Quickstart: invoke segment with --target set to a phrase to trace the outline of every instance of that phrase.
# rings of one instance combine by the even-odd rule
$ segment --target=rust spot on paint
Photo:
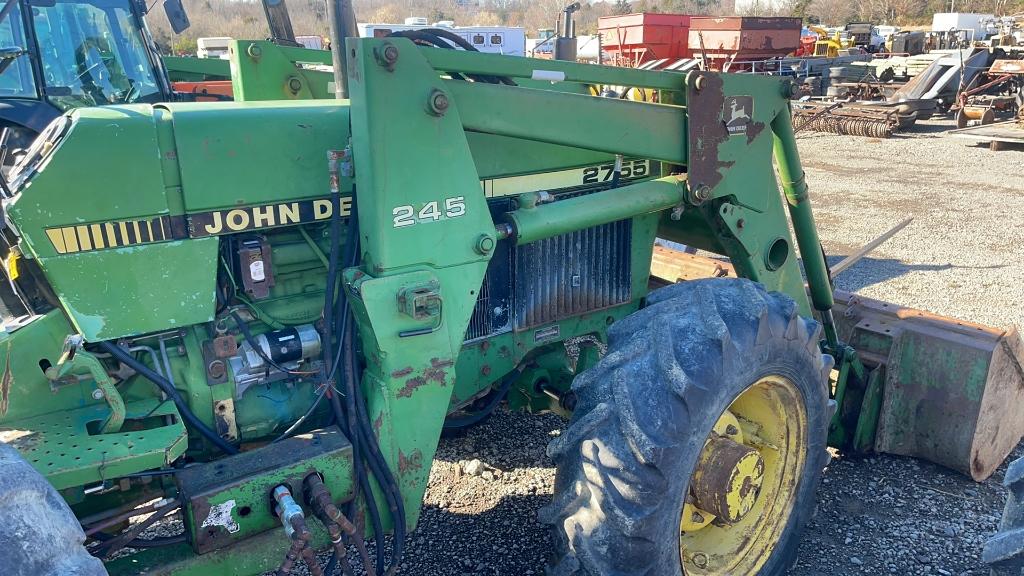
[[[376,435],[379,439],[383,421],[383,413],[380,413],[374,421],[373,426]]]
[[[437,368],[429,368],[424,371],[424,376],[426,380],[434,382],[444,386],[446,383],[445,379],[446,373],[443,369]]]
[[[414,449],[408,457],[400,449],[398,456],[398,469],[399,475],[404,476],[411,472],[419,472],[422,468],[422,452],[418,449]]]
[[[752,121],[747,124],[746,130],[746,134],[747,144],[751,144],[756,137],[763,131],[766,126],[764,122],[754,122]]]
[[[720,160],[718,149],[720,145],[728,141],[729,133],[722,116],[724,102],[723,81],[720,75],[708,73],[698,73],[688,87],[687,93],[689,162],[688,169],[690,183],[694,186],[705,185],[713,189],[723,178],[720,168],[729,168],[734,162]],[[695,87],[699,82],[702,87],[699,91]]]
[[[481,371],[482,375],[487,376],[491,373],[491,367],[488,365],[484,365],[481,369]]]
[[[413,392],[420,387],[427,383],[423,377],[417,376],[407,380],[405,384],[395,395],[399,398],[407,398],[411,397]]]
[[[453,365],[453,361],[450,359],[446,359],[442,360],[435,357],[431,359],[431,363],[432,367],[437,368],[443,368],[448,367]]]
[[[391,375],[394,378],[398,378],[406,376],[413,372],[413,368],[411,366],[405,368],[399,369],[392,372]]]

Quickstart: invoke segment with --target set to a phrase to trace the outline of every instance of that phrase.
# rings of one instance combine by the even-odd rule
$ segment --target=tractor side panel
[[[348,106],[336,101],[305,101],[296,103],[234,103],[230,114],[225,113],[226,105],[182,104],[168,106],[173,118],[174,136],[186,211],[191,213],[233,207],[276,203],[309,197],[328,197],[329,180],[326,151],[344,149],[348,140]],[[351,191],[351,181],[345,178],[341,185],[343,193]]]

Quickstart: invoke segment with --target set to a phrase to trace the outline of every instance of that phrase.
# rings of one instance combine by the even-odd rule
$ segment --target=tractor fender
[[[78,576],[106,576],[107,572],[100,560],[89,555],[84,545],[85,535],[77,519],[59,493],[12,447],[0,441],[0,518],[4,519],[0,526],[0,565],[7,576],[38,576],[47,575]]]

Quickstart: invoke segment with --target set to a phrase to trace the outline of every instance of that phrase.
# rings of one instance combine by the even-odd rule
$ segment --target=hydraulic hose
[[[328,390],[327,395],[338,425],[344,429],[352,445],[355,482],[355,491],[348,510],[350,516],[355,517],[355,510],[360,492],[365,495],[364,501],[377,546],[376,545],[378,575],[384,567],[383,526],[364,463],[362,438],[355,417],[355,393],[358,383],[354,382],[346,363],[346,351],[352,344],[349,332],[343,328],[352,323],[350,311],[343,290],[335,290],[338,272],[340,223],[340,190],[332,189],[334,193],[330,228],[331,248],[328,263],[327,291],[325,295],[325,334],[333,334],[334,329],[341,327],[338,331],[338,352],[329,370],[325,367],[325,385],[332,386],[338,367],[343,368],[343,378],[345,382],[345,406],[341,405],[341,400],[336,390]],[[354,266],[358,257],[358,223],[354,201],[346,234],[344,267]],[[332,181],[335,168],[332,163]],[[325,335],[325,341],[330,343],[329,337]],[[337,299],[333,297],[337,291]]]
[[[186,424],[228,455],[238,454],[239,450],[219,436],[215,431],[210,428],[194,414],[178,391],[171,383],[144,364],[139,361],[123,348],[110,341],[97,342],[97,346],[144,377],[152,382],[173,401]]]
[[[367,461],[388,502],[393,521],[394,531],[392,562],[386,574],[394,574],[400,564],[404,550],[406,531],[406,518],[402,494],[392,472],[381,451],[366,409],[366,403],[362,395],[361,387],[355,386],[354,391],[356,410],[356,417],[369,455]],[[350,320],[347,330],[346,366],[350,382],[358,382],[357,361],[352,343],[354,339],[354,322]]]

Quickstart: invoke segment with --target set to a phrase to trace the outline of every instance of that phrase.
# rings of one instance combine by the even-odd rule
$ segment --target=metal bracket
[[[102,363],[92,354],[82,348],[84,341],[81,335],[69,335],[65,340],[62,354],[56,365],[47,369],[45,375],[53,383],[75,378],[81,375],[83,370],[87,372],[89,377],[95,382],[96,390],[92,393],[95,400],[105,399],[110,409],[110,416],[100,429],[101,434],[111,433],[120,431],[126,416],[126,409],[124,401]]]
[[[397,299],[399,311],[419,321],[434,319],[434,324],[429,327],[403,331],[399,333],[400,337],[408,337],[431,333],[436,331],[440,328],[443,321],[442,311],[443,307],[443,300],[440,294],[439,284],[435,279],[426,283],[403,288],[398,292]]]

